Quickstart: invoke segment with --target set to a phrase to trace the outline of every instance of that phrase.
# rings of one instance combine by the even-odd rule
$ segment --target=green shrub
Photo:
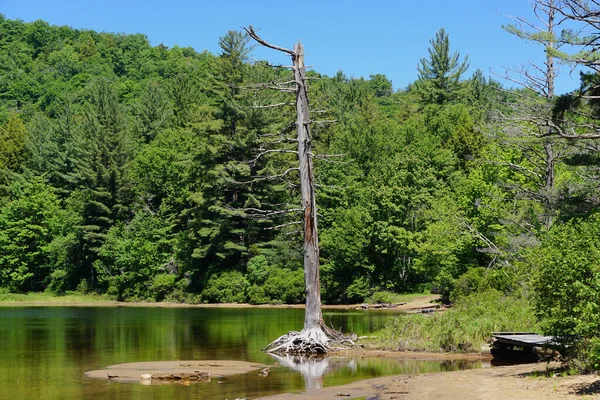
[[[249,284],[245,277],[238,271],[227,271],[212,275],[209,279],[204,289],[201,294],[202,301],[208,303],[243,303],[247,301],[246,291],[247,291]]]
[[[160,274],[153,277],[149,286],[149,294],[154,297],[154,301],[161,301],[165,299],[165,297],[175,289],[176,276],[172,274]]]
[[[129,282],[131,281],[123,274],[117,275],[106,278],[105,282],[109,284],[106,293],[109,297],[114,299],[118,301],[124,301],[132,296],[132,291]]]
[[[536,314],[541,320],[544,333],[557,336],[564,346],[562,353],[566,361],[581,369],[596,370],[600,369],[600,263],[600,244],[598,240],[600,236],[600,214],[596,214],[585,220],[575,219],[563,225],[557,225],[550,231],[540,247],[528,254],[527,260],[530,265],[537,267],[532,284],[534,291],[533,297]]]
[[[251,304],[268,304],[271,299],[265,295],[265,291],[263,287],[255,284],[248,288],[247,294],[248,298],[248,302]]]
[[[40,291],[44,289],[52,270],[51,265],[52,253],[49,245],[58,234],[60,230],[61,211],[58,198],[53,188],[45,183],[42,178],[35,178],[30,182],[15,181],[8,189],[9,193],[8,202],[0,208],[0,286],[8,287],[12,292]]]
[[[252,304],[296,304],[304,302],[304,283],[303,270],[299,269],[293,270],[286,268],[279,268],[275,266],[269,265],[267,258],[261,254],[250,259],[247,265],[247,278],[250,285],[247,291],[248,301]]]
[[[359,303],[364,302],[365,299],[371,295],[373,291],[370,286],[369,281],[366,277],[362,276],[355,279],[346,289],[344,297],[346,298],[342,299],[347,303]]]
[[[459,298],[467,296],[471,294],[488,290],[491,288],[486,276],[487,268],[479,267],[470,269],[462,275],[456,280],[455,286],[450,296],[450,301],[455,301]]]
[[[158,287],[167,282],[159,280],[154,282],[155,277],[164,275],[166,271],[166,266],[172,258],[172,248],[171,227],[168,221],[161,219],[158,215],[147,212],[139,212],[129,223],[119,223],[111,227],[101,248],[98,253],[99,259],[94,262],[94,267],[97,272],[98,282],[101,288],[107,287],[107,294],[120,301],[127,300],[153,300],[157,297],[162,298],[166,289]],[[156,293],[147,290],[155,284]]]
[[[61,269],[55,269],[50,275],[50,282],[47,287],[46,290],[52,293],[59,295],[65,294],[68,288],[68,281],[67,283],[68,275],[68,271]]]
[[[451,274],[444,270],[442,270],[434,280],[434,285],[438,288],[442,303],[447,304],[451,303],[451,294],[456,286],[456,280]]]
[[[201,296],[197,294],[189,293],[188,289],[191,283],[190,278],[184,278],[175,282],[174,289],[166,294],[163,300],[164,301],[176,303],[181,303],[196,304],[201,303]]]
[[[453,303],[459,299],[475,293],[487,291],[493,289],[508,294],[515,292],[516,288],[516,274],[514,268],[493,268],[475,267],[468,270],[457,279],[446,277],[445,290],[444,295],[448,296],[448,300]]]
[[[89,284],[88,283],[86,279],[82,279],[75,289],[75,292],[79,294],[86,294],[90,292]]]
[[[287,304],[298,304],[304,302],[304,276],[302,270],[295,270],[272,268],[263,286],[265,296],[269,298],[270,303],[277,301]]]
[[[380,291],[382,290],[374,292],[370,297],[366,298],[367,303],[374,304],[390,304],[402,302],[402,295],[388,291]]]

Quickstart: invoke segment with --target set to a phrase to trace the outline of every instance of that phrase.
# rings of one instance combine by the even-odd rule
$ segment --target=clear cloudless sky
[[[153,45],[163,44],[169,46],[192,47],[199,51],[219,52],[218,39],[230,30],[239,30],[250,24],[259,29],[259,34],[269,42],[291,48],[299,38],[305,46],[307,63],[317,71],[332,76],[340,69],[349,77],[368,77],[372,74],[383,73],[392,81],[395,89],[401,89],[416,79],[419,59],[428,55],[429,41],[442,26],[449,33],[451,50],[470,57],[470,73],[480,68],[485,75],[504,74],[505,67],[518,67],[530,61],[542,64],[544,53],[541,47],[514,37],[503,30],[501,26],[511,22],[506,14],[534,19],[529,0],[318,0],[292,1],[244,0],[162,0],[0,0],[0,12],[7,18],[30,22],[41,18],[53,25],[67,25],[74,28],[119,33],[144,33]],[[565,65],[561,69],[557,84],[557,93],[569,92],[578,86],[578,74]],[[252,57],[288,65],[288,61],[271,50],[256,48]]]

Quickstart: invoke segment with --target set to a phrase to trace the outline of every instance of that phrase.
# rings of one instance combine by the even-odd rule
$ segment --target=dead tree
[[[311,141],[308,90],[303,46],[300,42],[296,43],[293,50],[271,44],[262,39],[250,25],[245,29],[249,36],[261,45],[288,54],[291,58],[294,77],[292,84],[296,98],[295,104],[296,108],[297,152],[299,165],[304,241],[304,272],[306,303],[304,326],[302,332],[291,332],[275,340],[266,348],[266,352],[294,354],[325,353],[332,349],[331,341],[341,341],[345,339],[341,334],[327,327],[323,320],[321,306],[319,266],[319,252],[317,222],[317,213],[313,164],[313,155],[311,151]]]
[[[552,226],[558,200],[555,184],[555,170],[557,162],[564,154],[564,143],[557,142],[556,132],[559,127],[556,123],[553,113],[553,104],[555,97],[555,81],[558,71],[555,61],[555,53],[562,43],[557,39],[555,31],[563,20],[556,17],[558,0],[533,0],[532,5],[537,21],[532,22],[520,17],[510,17],[515,23],[504,27],[508,32],[526,40],[536,42],[544,47],[545,59],[541,66],[529,61],[527,67],[507,70],[521,76],[515,79],[507,75],[504,78],[525,88],[536,94],[536,99],[526,93],[522,93],[518,103],[508,105],[512,115],[502,115],[502,119],[508,123],[507,134],[519,145],[528,165],[533,167],[507,163],[509,167],[533,182],[537,187],[536,191],[517,189],[521,197],[541,202],[544,208],[543,224],[547,231]],[[529,138],[523,131],[523,127],[533,127],[533,137]]]

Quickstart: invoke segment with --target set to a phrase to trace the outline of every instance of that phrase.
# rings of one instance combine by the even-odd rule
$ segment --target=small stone
[[[142,380],[150,380],[152,379],[152,375],[150,374],[144,374],[140,375],[139,379]]]

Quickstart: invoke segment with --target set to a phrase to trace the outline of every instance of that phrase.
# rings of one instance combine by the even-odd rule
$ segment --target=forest
[[[304,293],[297,157],[294,151],[294,95],[283,89],[293,73],[252,58],[253,44],[244,31],[228,31],[218,38],[219,54],[189,48],[152,46],[144,34],[112,34],[52,25],[40,20],[29,23],[0,16],[0,292],[100,293],[120,301],[303,303]],[[418,80],[396,92],[385,75],[375,73],[366,78],[321,75],[317,68],[308,73],[319,228],[322,300],[327,304],[383,301],[393,294],[439,291],[447,304],[486,291],[531,304],[545,331],[561,336],[584,336],[590,367],[600,368],[600,244],[599,188],[600,114],[597,45],[600,29],[594,16],[600,8],[596,2],[537,0],[534,4],[544,25],[508,21],[505,31],[532,42],[532,50],[544,54],[545,64],[515,72],[512,83],[477,71],[467,76],[468,57],[451,47],[450,35],[442,28],[433,36],[418,66]],[[558,96],[553,89],[558,63],[581,67],[580,89]]]

